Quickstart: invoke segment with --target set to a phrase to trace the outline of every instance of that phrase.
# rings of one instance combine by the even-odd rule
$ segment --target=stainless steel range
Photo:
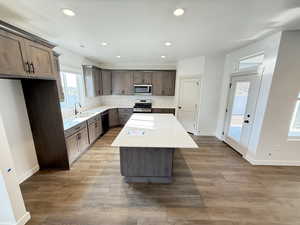
[[[141,100],[137,100],[134,106],[133,111],[135,113],[151,113],[152,111],[152,103],[151,99],[143,99]]]

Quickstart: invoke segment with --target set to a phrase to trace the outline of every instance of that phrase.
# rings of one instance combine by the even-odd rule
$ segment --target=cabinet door
[[[133,73],[130,71],[113,71],[112,76],[112,93],[116,95],[129,95],[133,94]]]
[[[145,84],[149,85],[152,84],[152,72],[138,71],[134,71],[133,74],[133,80],[134,84]]]
[[[102,84],[101,74],[101,70],[98,68],[93,66],[83,65],[83,73],[84,79],[85,93],[86,97],[93,97],[100,96],[102,93],[102,87],[101,82]]]
[[[152,81],[153,89],[153,95],[160,96],[174,96],[175,94],[175,81],[176,77],[175,72],[171,71],[158,71],[153,73]]]
[[[89,145],[88,133],[87,128],[82,129],[79,133],[78,131],[78,148],[80,153],[81,153],[87,149]]]
[[[151,85],[152,83],[152,72],[143,72],[143,80],[144,84]]]
[[[109,112],[109,127],[114,127],[119,125],[120,124],[119,119],[118,109],[110,109]]]
[[[54,55],[54,67],[56,75],[56,77],[58,92],[60,101],[64,101],[64,95],[61,79],[60,72],[59,57],[58,55]]]
[[[111,95],[112,91],[112,78],[111,71],[102,70],[102,89],[103,95]]]
[[[162,96],[163,94],[163,77],[165,73],[166,72],[161,71],[157,71],[153,73],[152,80],[152,94],[156,96]]]
[[[124,93],[123,84],[124,80],[123,82],[122,72],[118,71],[113,71],[112,74],[112,94],[117,95],[125,94]]]
[[[165,72],[162,78],[163,78],[163,87],[162,94],[165,96],[174,96],[175,94],[175,80],[176,76],[174,72]]]
[[[77,133],[71,136],[66,139],[66,143],[68,152],[69,160],[69,164],[70,164],[77,158],[79,154],[78,145],[78,135]]]
[[[131,108],[120,108],[118,109],[119,115],[119,117],[120,125],[124,126],[129,119],[133,113],[133,109]]]
[[[96,121],[97,125],[96,134],[97,138],[103,133],[102,120],[101,119]]]
[[[6,75],[10,75],[14,76],[18,75],[25,76],[27,75],[28,66],[26,58],[26,52],[24,46],[24,39],[22,39],[22,38],[1,30],[0,33],[0,74]]]
[[[56,76],[54,66],[53,53],[52,49],[34,42],[27,40],[26,41],[26,48],[28,59],[30,64],[31,74],[35,75],[36,76],[43,76],[54,77]]]
[[[93,122],[95,123],[92,123],[88,125],[89,135],[89,144],[91,144],[95,141],[97,137],[97,132],[96,134],[97,130],[97,124],[98,126],[97,122]]]
[[[95,92],[95,96],[99,96],[102,95],[102,85],[101,70],[98,68],[93,68],[93,79]]]

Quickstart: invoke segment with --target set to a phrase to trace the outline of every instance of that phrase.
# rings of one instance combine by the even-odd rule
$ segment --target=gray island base
[[[165,183],[167,184],[172,182],[173,164],[173,159],[175,148],[163,148],[141,147],[120,147],[120,157],[121,175],[125,177],[125,181],[128,183]]]

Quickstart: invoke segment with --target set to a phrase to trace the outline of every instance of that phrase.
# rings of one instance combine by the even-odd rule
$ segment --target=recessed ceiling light
[[[165,42],[165,46],[171,46],[173,44],[170,42]]]
[[[178,8],[172,13],[176,16],[182,16],[184,13],[185,12],[184,9],[180,8]]]
[[[102,42],[101,45],[103,46],[107,46],[109,44],[106,42]]]
[[[117,55],[116,58],[121,58],[121,56],[119,55]]]
[[[161,58],[164,59],[167,57],[164,55],[162,55]]]
[[[66,9],[62,9],[62,11],[65,15],[69,16],[73,17],[71,16],[75,16],[75,12],[70,9],[64,8]]]

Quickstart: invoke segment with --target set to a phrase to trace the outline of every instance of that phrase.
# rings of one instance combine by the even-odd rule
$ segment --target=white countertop
[[[105,111],[117,107],[111,106],[101,106],[96,108],[79,113],[78,116],[66,119],[65,118],[63,122],[64,126],[64,130],[67,130],[85,121],[86,121],[91,118]]]
[[[178,121],[175,116],[171,114],[166,114],[150,113],[148,114],[141,113],[137,114],[133,114],[119,134],[115,139],[112,144],[112,146],[117,147],[151,147],[174,148],[198,148],[197,144],[193,140]]]
[[[99,107],[92,109],[84,111],[78,114],[78,116],[64,119],[63,121],[64,129],[65,131],[95,116],[107,110],[117,108],[133,108],[133,106],[99,106]],[[160,107],[158,108],[164,108],[166,107]],[[171,109],[172,108],[174,107],[170,107]]]

